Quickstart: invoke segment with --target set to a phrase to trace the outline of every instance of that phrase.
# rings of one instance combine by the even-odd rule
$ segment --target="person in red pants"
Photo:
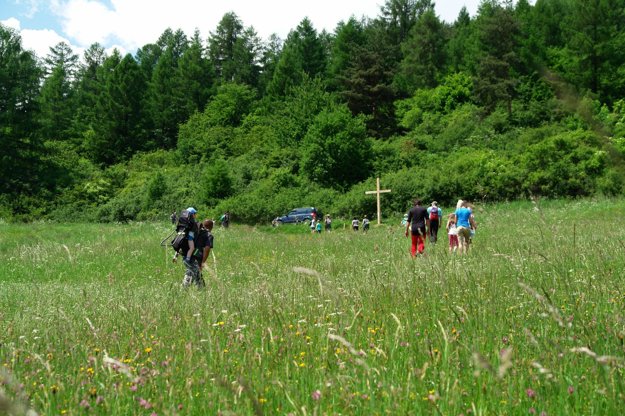
[[[423,254],[425,246],[425,237],[430,226],[427,209],[421,205],[421,200],[415,199],[413,208],[408,213],[405,234],[407,238],[410,232],[412,243],[410,253],[414,257],[418,254]]]

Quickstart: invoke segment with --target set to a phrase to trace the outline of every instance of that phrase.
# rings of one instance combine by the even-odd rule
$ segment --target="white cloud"
[[[21,22],[17,19],[13,17],[0,22],[6,26],[14,29],[19,32],[22,42],[21,41],[22,47],[26,50],[31,50],[40,58],[46,57],[49,52],[49,48],[61,42],[64,42],[71,45],[71,43],[65,38],[61,36],[53,30],[47,29],[41,30],[21,29]]]
[[[5,20],[1,20],[0,23],[5,26],[14,29],[18,31],[20,30],[20,21],[17,19],[13,17],[10,18]]]
[[[62,31],[82,46],[88,46],[96,42],[103,44],[107,44],[111,35],[111,30],[115,17],[114,13],[101,3],[97,1],[83,0],[72,0],[55,8],[55,11],[61,15],[62,19],[61,23]]]
[[[63,32],[82,46],[87,46],[96,41],[104,44],[119,43],[129,50],[134,50],[146,44],[155,42],[165,29],[181,29],[190,36],[196,28],[200,30],[202,37],[206,38],[214,30],[225,13],[232,11],[238,16],[246,27],[253,26],[261,38],[268,39],[273,32],[283,38],[307,16],[318,31],[325,29],[332,32],[339,20],[347,20],[351,15],[375,17],[380,9],[377,1],[352,1],[318,0],[314,2],[298,0],[231,0],[227,2],[214,0],[111,0],[112,8],[97,0],[68,0],[59,4],[54,10],[61,17]]]
[[[38,30],[22,29],[20,33],[22,38],[22,44],[25,49],[34,51],[39,58],[44,58],[50,53],[50,48],[61,42],[64,42],[70,45],[72,44],[65,38],[56,33],[54,30]],[[73,48],[75,53],[81,53],[77,48]]]

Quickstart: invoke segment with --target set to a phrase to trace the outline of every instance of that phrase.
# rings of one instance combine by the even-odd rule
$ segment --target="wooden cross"
[[[380,194],[383,193],[390,193],[391,191],[390,189],[382,190],[380,188],[380,180],[379,176],[376,180],[376,190],[374,191],[366,191],[365,194],[376,194],[377,196],[377,224],[380,225],[381,223],[381,213]]]

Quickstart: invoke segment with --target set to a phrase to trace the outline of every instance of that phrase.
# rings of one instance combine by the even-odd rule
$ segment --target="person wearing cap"
[[[438,205],[437,201],[433,201],[430,207],[428,207],[427,211],[430,222],[429,233],[430,240],[432,243],[436,243],[439,228],[442,222],[442,209]]]

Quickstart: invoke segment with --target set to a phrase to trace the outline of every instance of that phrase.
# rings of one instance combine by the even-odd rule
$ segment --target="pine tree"
[[[518,65],[518,45],[519,23],[511,6],[503,7],[495,0],[485,1],[480,6],[476,23],[476,30],[475,34],[481,51],[478,64],[475,85],[475,93],[478,100],[488,112],[494,110],[498,104],[502,102],[506,104],[509,116],[512,111],[511,105],[515,86],[514,70]]]
[[[211,32],[208,42],[209,57],[215,68],[219,83],[226,83],[231,82],[244,83],[257,88],[260,71],[260,62],[262,54],[261,42],[253,28],[246,28],[235,13],[231,12],[224,15],[218,25],[215,32]]]
[[[0,97],[0,162],[0,194],[32,194],[38,186],[38,161],[43,151],[37,133],[37,97],[39,93],[39,82],[41,70],[33,53],[22,48],[21,37],[11,29],[0,24],[0,83],[2,90]]]
[[[305,76],[312,78],[325,75],[327,59],[323,42],[322,42],[309,19],[305,18],[297,27],[296,29],[290,32],[285,42],[274,72],[272,80],[268,88],[269,93],[275,96],[285,96],[296,86],[300,85],[303,81]]]
[[[104,85],[103,93],[99,95],[96,107],[98,114],[98,119],[93,132],[87,136],[86,146],[92,159],[106,165],[127,159],[136,152],[146,148],[146,135],[142,110],[144,93],[146,89],[146,82],[139,66],[132,56],[128,54],[122,59],[116,49],[112,55],[105,60],[99,72]]]
[[[206,104],[215,89],[215,72],[211,62],[207,58],[204,53],[204,48],[199,35],[199,31],[196,31],[190,42],[189,46],[183,54],[181,58],[178,66],[181,96],[186,99],[185,106],[185,114],[190,115],[197,111],[203,111]]]
[[[78,56],[74,54],[70,46],[62,42],[50,48],[50,52],[45,59],[46,71],[46,77],[41,90],[40,102],[41,110],[41,129],[44,139],[58,139],[63,140],[68,138],[71,123],[75,112],[73,98],[75,78],[78,60]]]
[[[160,55],[152,72],[152,76],[149,82],[149,89],[147,99],[151,124],[151,140],[150,149],[157,148],[171,149],[175,147],[179,124],[185,121],[190,114],[187,104],[188,97],[184,96],[181,87],[182,82],[178,68],[179,63],[188,47],[188,41],[185,34],[180,30],[173,32],[168,28],[161,36],[156,44],[162,49]]]
[[[419,88],[432,88],[436,86],[442,72],[445,61],[445,40],[444,27],[432,8],[421,14],[412,29],[409,37],[402,46],[404,58],[400,64],[399,83],[402,90],[410,94]]]
[[[83,61],[78,70],[75,92],[75,111],[72,126],[72,136],[77,137],[82,137],[85,132],[92,128],[97,119],[96,105],[99,94],[103,92],[103,85],[98,77],[99,69],[106,58],[106,54],[103,46],[98,43],[94,43],[84,52]]]

